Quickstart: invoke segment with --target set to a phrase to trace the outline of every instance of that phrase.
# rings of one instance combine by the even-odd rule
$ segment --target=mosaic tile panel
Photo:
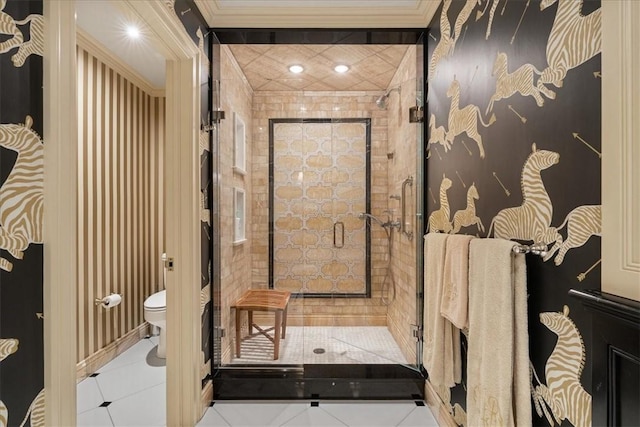
[[[366,211],[366,171],[367,121],[341,123],[319,122],[273,123],[274,162],[273,207],[274,232],[273,267],[273,287],[299,293],[364,294],[367,290],[366,277],[366,234],[365,223],[357,217],[359,213]]]

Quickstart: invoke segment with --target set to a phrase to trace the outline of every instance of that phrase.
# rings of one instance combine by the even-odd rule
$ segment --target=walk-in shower
[[[404,107],[416,97],[416,88],[416,46],[385,44],[319,44],[285,45],[267,41],[254,45],[234,45],[221,49],[223,109],[243,118],[246,125],[247,168],[238,172],[230,159],[222,158],[222,196],[243,189],[246,195],[247,240],[236,243],[222,235],[222,261],[220,337],[214,336],[213,346],[220,348],[218,369],[223,382],[214,381],[216,393],[226,395],[236,389],[254,389],[258,399],[268,389],[278,388],[270,397],[288,390],[293,398],[313,396],[312,382],[317,380],[319,396],[371,396],[363,384],[378,377],[401,381],[421,379],[416,349],[419,342],[411,326],[419,323],[415,244],[400,232],[402,206],[406,207],[406,224],[416,226],[414,193],[401,185],[408,174],[416,175],[419,125],[409,124]],[[280,314],[258,310],[237,316],[233,305],[252,290],[289,295],[288,304],[277,308]],[[281,62],[292,63],[287,55],[308,55],[307,71],[292,78]],[[267,336],[256,332],[256,325],[266,330],[286,318],[286,330],[280,334],[279,354],[275,356],[274,333]],[[343,57],[352,59],[349,74],[334,77],[333,62]],[[222,123],[221,153],[229,152],[224,141],[234,141],[233,126]],[[221,206],[222,224],[234,225],[236,210]],[[393,386],[386,382],[377,396],[394,396]],[[276,377],[292,387],[276,386]],[[231,389],[231,381],[245,382]],[[244,38],[233,36],[231,44]],[[417,393],[423,393],[423,378]],[[262,34],[251,33],[251,40]],[[313,34],[323,39],[325,33]]]

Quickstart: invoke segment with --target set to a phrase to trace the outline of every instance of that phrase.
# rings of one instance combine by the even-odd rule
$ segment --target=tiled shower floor
[[[273,360],[273,343],[261,334],[254,332],[253,336],[242,339],[241,358],[233,358],[231,364],[343,364],[407,364],[407,361],[391,334],[386,327],[293,327],[289,326],[286,330],[286,338],[280,342],[280,356],[278,360]]]

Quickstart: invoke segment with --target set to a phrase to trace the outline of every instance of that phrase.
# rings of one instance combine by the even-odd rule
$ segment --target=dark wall
[[[554,393],[560,393],[560,384],[545,379],[545,366],[556,345],[576,330],[582,335],[584,345],[567,358],[584,358],[584,370],[580,372],[559,372],[561,377],[582,385],[583,403],[565,402],[567,406],[590,405],[591,383],[591,334],[589,318],[579,303],[568,297],[568,289],[600,289],[600,273],[601,99],[599,1],[519,1],[491,0],[478,5],[476,0],[444,1],[430,24],[428,44],[429,78],[426,119],[436,118],[429,131],[427,215],[449,205],[449,221],[433,221],[432,228],[484,237],[500,237],[528,244],[543,243],[550,251],[546,257],[527,254],[530,357],[539,380]],[[567,327],[558,335],[543,325],[539,315],[544,312],[557,312]],[[452,390],[452,403],[465,407],[465,388],[461,385]],[[478,195],[472,199],[476,214],[463,215],[472,184]],[[445,176],[452,184],[445,192],[447,201],[440,203],[440,188]],[[459,114],[452,105],[455,82],[459,83]],[[548,425],[546,417],[533,410],[534,425]],[[505,75],[493,68],[506,58]],[[567,420],[561,425],[582,425],[586,420]],[[538,174],[533,165],[548,160]],[[542,3],[553,3],[542,11]],[[534,376],[533,387],[540,384]]]
[[[3,417],[3,407],[8,413],[8,425],[19,425],[35,398],[44,386],[43,311],[43,276],[42,211],[30,209],[42,204],[42,185],[43,175],[41,157],[43,150],[41,138],[43,122],[43,68],[41,39],[36,35],[42,18],[42,1],[9,0],[0,12],[0,20],[7,26],[0,37],[0,232],[3,236],[0,241],[0,424]],[[18,148],[7,148],[21,138],[28,143]],[[31,130],[14,126],[32,120]],[[30,14],[36,14],[23,24],[14,22],[25,20]]]

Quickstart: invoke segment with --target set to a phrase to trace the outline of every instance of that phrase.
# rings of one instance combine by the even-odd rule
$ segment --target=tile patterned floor
[[[368,363],[375,364],[408,364],[406,359],[389,331],[386,327],[287,327],[285,340],[281,340],[280,349],[280,356],[278,360],[273,360],[273,343],[261,334],[254,332],[253,336],[245,338],[242,342],[241,353],[241,358],[233,358],[231,364],[249,364],[253,363],[268,364],[321,364],[325,363],[334,364]],[[325,350],[320,353],[318,349]]]
[[[163,360],[156,357],[157,336],[140,341],[101,369],[95,374],[79,383],[77,390],[77,426],[139,427],[144,426],[158,427],[166,424],[166,371]],[[207,410],[197,427],[297,426],[304,427],[360,426],[375,427],[434,427],[438,425],[427,406],[418,406],[424,402],[402,401],[322,401],[318,402],[300,401],[217,401]],[[358,363],[372,352],[379,357],[393,360],[398,354],[388,354],[381,356],[383,350],[372,345],[382,338],[376,335],[355,337],[334,332],[328,338],[325,331],[315,331],[328,352],[327,359],[341,360],[340,356],[350,358],[352,362],[314,362],[319,363]],[[347,341],[341,350],[329,350],[327,338],[337,342]],[[348,353],[340,355],[344,350]]]

